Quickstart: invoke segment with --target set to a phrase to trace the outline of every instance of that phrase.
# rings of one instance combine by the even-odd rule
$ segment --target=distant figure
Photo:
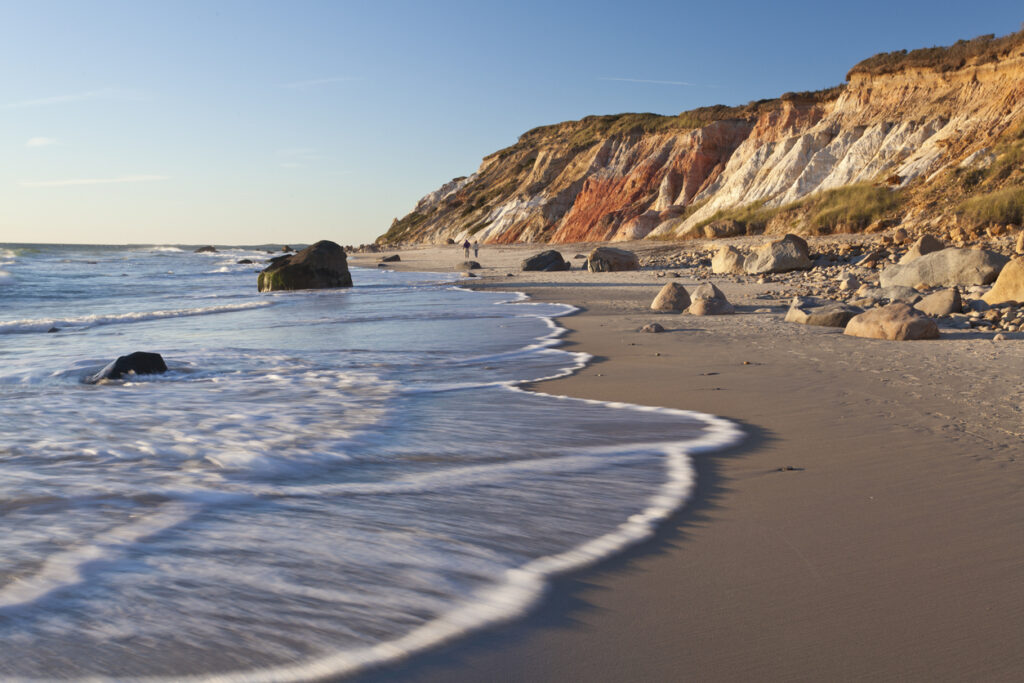
[[[463,245],[465,257],[468,258],[469,256],[470,249],[471,245],[468,239],[464,241]]]
[[[479,249],[479,242],[475,240],[473,244],[474,258],[478,257]]]

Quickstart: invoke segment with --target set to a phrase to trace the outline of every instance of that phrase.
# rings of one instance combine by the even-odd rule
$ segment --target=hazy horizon
[[[591,115],[634,111],[673,114],[707,104],[735,104],[839,84],[853,64],[878,52],[948,44],[985,33],[1007,34],[1020,28],[1020,9],[1005,2],[964,12],[961,5],[915,1],[835,7],[805,1],[766,5],[742,2],[690,7],[662,1],[640,2],[627,10],[613,2],[522,3],[514,7],[450,1],[434,3],[256,2],[207,3],[51,2],[44,6],[0,3],[1,143],[9,160],[0,172],[0,243],[223,245],[309,243],[326,238],[346,245],[372,241],[426,194],[452,178],[474,172],[483,156],[509,145],[530,128]]]

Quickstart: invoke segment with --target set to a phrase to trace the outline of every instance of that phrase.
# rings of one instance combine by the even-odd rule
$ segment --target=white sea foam
[[[0,334],[46,332],[52,328],[79,328],[115,324],[139,322],[162,319],[235,312],[270,306],[274,302],[267,300],[197,308],[134,312],[118,314],[101,314],[63,318],[53,318],[0,321]]]

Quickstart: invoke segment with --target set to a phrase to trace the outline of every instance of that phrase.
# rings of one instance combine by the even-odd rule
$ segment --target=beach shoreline
[[[520,273],[517,261],[545,247],[487,247],[479,257],[485,277],[459,282],[470,287],[524,292],[534,299],[575,305],[582,310],[557,321],[567,329],[562,348],[592,354],[591,364],[574,375],[537,386],[546,393],[701,411],[736,421],[748,436],[738,448],[694,457],[698,483],[692,499],[649,540],[593,568],[558,579],[543,603],[527,617],[361,676],[366,680],[846,680],[1013,680],[1024,664],[1013,637],[1024,625],[1024,593],[1018,588],[1024,553],[1013,541],[1024,531],[1019,450],[1024,395],[1016,379],[1024,368],[1016,342],[992,342],[990,336],[952,333],[934,342],[889,342],[849,338],[833,330],[783,323],[784,307],[763,297],[767,286],[715,280],[740,310],[736,316],[700,317],[653,313],[646,307],[665,281],[650,269],[623,273]],[[450,247],[401,250],[403,270],[458,272],[463,252]],[[352,265],[375,266],[378,255],[353,255]],[[649,321],[666,326],[663,335],[636,332]],[[591,245],[566,245],[566,257]],[[678,281],[690,288],[696,282],[684,272]]]

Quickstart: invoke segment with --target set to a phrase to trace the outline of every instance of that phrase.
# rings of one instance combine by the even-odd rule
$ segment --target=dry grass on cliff
[[[899,208],[901,201],[901,192],[869,183],[859,183],[826,191],[809,197],[802,202],[808,217],[808,226],[811,232],[822,234],[844,231],[851,232],[862,230],[875,221],[887,217]]]
[[[976,196],[966,200],[959,205],[956,214],[978,225],[987,225],[994,224],[998,225],[1015,224],[1019,225],[1024,223],[1024,188],[1018,187],[1010,187]]]
[[[996,61],[1015,52],[1024,53],[1024,30],[997,38],[992,34],[980,36],[970,40],[961,40],[951,46],[923,48],[910,51],[904,50],[877,54],[860,62],[849,71],[847,79],[857,74],[876,75],[895,73],[908,69],[930,69],[940,72],[955,70],[970,64],[982,64]]]

